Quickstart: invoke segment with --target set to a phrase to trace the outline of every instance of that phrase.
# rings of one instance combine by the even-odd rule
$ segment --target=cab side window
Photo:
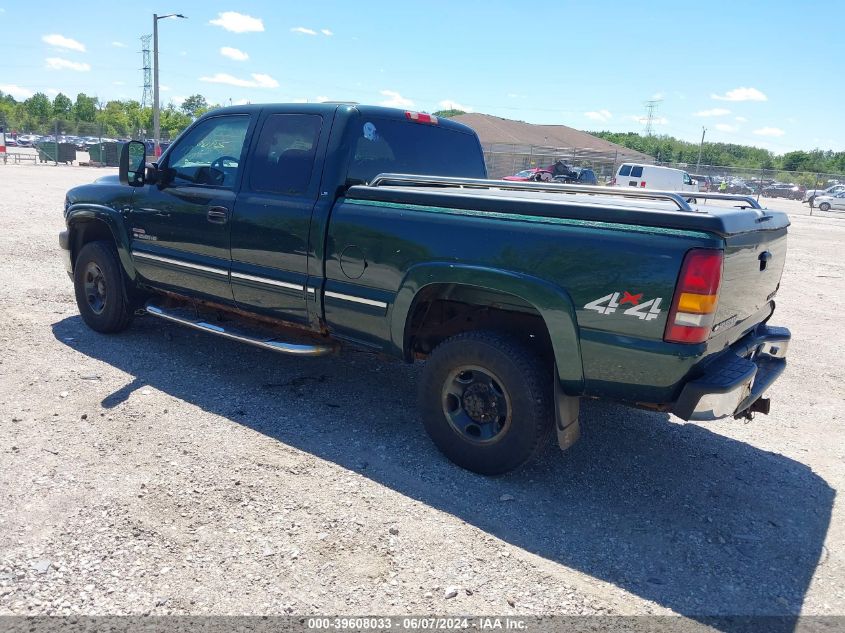
[[[237,181],[246,134],[249,126],[249,117],[245,115],[230,115],[207,119],[190,130],[168,154],[166,167],[168,180],[175,185],[196,185],[211,186],[232,189]]]
[[[692,185],[693,184],[690,176],[688,173],[684,172],[683,176],[683,180],[684,184],[688,185]]]
[[[643,167],[641,166],[633,166],[631,170],[630,176],[633,178],[641,178],[643,173]]]
[[[623,177],[627,177],[631,175],[631,165],[623,165],[620,169],[619,175]]]
[[[322,122],[322,117],[318,115],[284,114],[275,114],[268,117],[262,127],[250,169],[249,183],[252,190],[290,195],[302,195],[307,192],[311,179]]]

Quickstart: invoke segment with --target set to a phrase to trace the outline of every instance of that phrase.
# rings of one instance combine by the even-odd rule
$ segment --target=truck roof
[[[417,112],[417,111],[373,105],[359,104],[344,102],[323,102],[321,103],[271,103],[251,104],[221,107],[207,112],[203,117],[225,114],[251,114],[264,110],[277,110],[281,112],[287,111],[308,114],[331,115],[340,110],[350,114],[357,113],[362,117],[387,118],[402,120],[407,120],[406,112]],[[436,117],[438,127],[460,131],[475,135],[475,131],[468,126],[445,117]]]

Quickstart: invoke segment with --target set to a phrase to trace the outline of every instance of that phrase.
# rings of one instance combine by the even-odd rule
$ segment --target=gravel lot
[[[138,318],[128,332],[108,337],[89,331],[79,319],[57,245],[64,191],[111,170],[0,165],[0,342],[0,614],[425,614],[723,614],[845,614],[845,523],[839,490],[845,489],[845,427],[842,414],[845,298],[845,214],[809,215],[807,206],[791,202],[772,203],[793,213],[789,256],[774,323],[793,329],[789,368],[772,393],[772,416],[700,425],[605,403],[582,405],[583,439],[565,455],[551,449],[539,463],[517,474],[491,480],[461,470],[445,460],[429,442],[414,412],[417,369],[357,352],[316,360],[293,359],[224,341],[149,318]]]

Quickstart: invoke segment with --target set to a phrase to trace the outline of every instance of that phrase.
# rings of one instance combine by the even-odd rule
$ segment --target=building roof
[[[478,113],[467,113],[452,117],[452,120],[462,123],[472,128],[477,134],[482,144],[510,144],[540,147],[571,148],[590,150],[590,154],[603,154],[613,158],[618,151],[618,160],[623,160],[650,163],[654,162],[654,158],[641,152],[635,151],[564,125],[539,125]]]

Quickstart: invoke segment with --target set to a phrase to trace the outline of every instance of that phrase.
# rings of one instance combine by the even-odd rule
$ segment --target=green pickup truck
[[[578,413],[580,398],[606,398],[696,421],[768,412],[769,400],[761,396],[784,369],[790,331],[769,325],[786,255],[788,218],[740,195],[696,194],[697,205],[675,192],[487,180],[479,138],[468,127],[423,113],[338,103],[259,105],[219,109],[200,118],[153,164],[145,163],[143,143],[124,145],[119,174],[68,191],[60,240],[82,318],[96,332],[111,333],[126,329],[134,314],[146,314],[282,353],[313,357],[334,352],[349,344],[407,361],[426,360],[418,389],[422,422],[435,444],[458,465],[483,474],[500,474],[524,464],[556,435],[562,449],[579,437]]]

